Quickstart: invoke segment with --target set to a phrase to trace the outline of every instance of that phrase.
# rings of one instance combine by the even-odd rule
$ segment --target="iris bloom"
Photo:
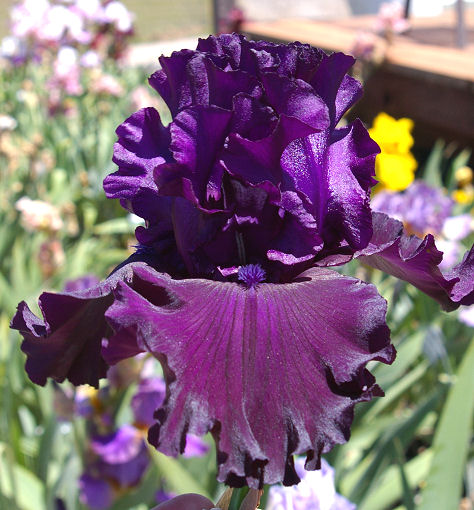
[[[217,446],[218,479],[233,486],[261,487],[263,483],[293,484],[300,481],[292,460],[294,454],[306,454],[306,469],[320,468],[320,454],[348,440],[355,404],[383,393],[365,366],[371,359],[391,363],[395,356],[385,321],[386,303],[373,286],[330,269],[355,258],[412,283],[449,310],[474,302],[473,271],[474,250],[447,276],[437,268],[442,258],[430,234],[423,239],[405,236],[400,222],[380,213],[372,214],[369,199],[374,180],[374,160],[379,149],[358,119],[345,127],[337,127],[342,116],[361,95],[361,84],[346,74],[354,59],[339,52],[331,55],[297,42],[287,45],[249,41],[237,34],[201,39],[196,51],[184,50],[160,59],[161,67],[149,81],[167,103],[173,122],[164,127],[155,108],[143,108],[118,127],[114,158],[119,169],[104,180],[107,197],[120,199],[123,207],[146,220],[136,231],[138,250],[101,283],[84,291],[41,294],[39,305],[44,319],[37,318],[22,301],[11,325],[25,336],[22,348],[27,356],[26,369],[33,382],[44,385],[48,378],[97,385],[109,365],[147,350],[161,362],[167,386],[166,400],[155,413],[148,440],[167,456],[184,452],[187,432],[200,436],[211,430]]]

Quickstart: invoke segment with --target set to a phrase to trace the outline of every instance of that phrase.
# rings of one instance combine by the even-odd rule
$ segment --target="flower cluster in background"
[[[63,47],[75,47],[83,56],[82,64],[86,65],[97,64],[105,58],[120,58],[126,48],[128,39],[133,33],[133,16],[121,2],[116,0],[23,0],[14,5],[11,12],[11,35],[2,40],[0,55],[17,65],[30,60],[40,60],[58,52]]]
[[[42,64],[48,77],[46,84],[48,110],[51,115],[62,113],[74,116],[77,112],[77,105],[68,98],[80,96],[88,89],[98,94],[120,95],[124,90],[116,77],[101,70],[109,62],[119,63],[126,52],[129,40],[133,33],[133,16],[121,2],[114,0],[77,0],[73,1],[59,0],[24,0],[14,5],[11,12],[11,34],[3,39],[0,45],[0,56],[14,66],[23,66],[29,63]]]
[[[414,141],[412,136],[413,122],[409,119],[394,119],[382,111],[376,118],[372,127],[369,131],[381,148],[381,152],[376,159],[376,168],[379,184],[376,188],[371,203],[373,210],[385,213],[402,221],[407,232],[421,237],[429,232],[435,236],[437,245],[443,255],[440,266],[444,271],[448,271],[461,261],[463,253],[473,237],[474,227],[474,207],[473,170],[464,163],[470,159],[470,152],[460,154],[461,163],[450,168],[444,179],[449,186],[442,186],[443,177],[436,167],[434,175],[426,175],[428,181],[435,180],[431,183],[419,178],[415,179],[415,172],[418,165],[411,152]],[[458,318],[468,326],[474,327],[474,306],[470,305],[459,311]],[[444,145],[437,144],[429,158],[441,162],[442,158],[440,151]]]

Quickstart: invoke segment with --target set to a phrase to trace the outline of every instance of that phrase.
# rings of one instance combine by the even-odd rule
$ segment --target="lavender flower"
[[[396,193],[385,191],[376,194],[372,200],[372,209],[389,215],[402,221],[407,231],[421,237],[429,232],[435,235],[437,242],[437,246],[443,251],[443,259],[438,266],[442,269],[448,270],[454,267],[462,257],[464,249],[460,241],[467,237],[472,231],[473,220],[470,214],[451,216],[454,204],[453,200],[445,195],[441,189],[430,186],[422,181],[416,181],[402,193]]]
[[[117,497],[138,484],[147,469],[149,462],[148,450],[144,439],[138,435],[136,430],[132,427],[127,431],[127,427],[123,427],[110,436],[106,437],[97,436],[91,445],[96,448],[100,448],[95,461],[90,463],[86,467],[87,471],[82,474],[79,480],[80,501],[95,510],[104,510],[112,506]]]
[[[369,199],[374,180],[374,160],[378,149],[359,120],[337,129],[339,120],[361,95],[361,84],[346,74],[354,59],[340,53],[330,55],[300,43],[285,45],[249,41],[236,34],[200,40],[196,51],[185,50],[160,59],[161,67],[149,80],[166,102],[174,120],[165,128],[156,109],[146,108],[135,113],[118,128],[114,159],[119,169],[104,180],[107,197],[120,199],[123,206],[147,222],[136,230],[139,249],[103,282],[85,291],[41,294],[40,305],[45,319],[38,319],[22,301],[11,325],[22,332],[27,372],[34,383],[45,384],[47,378],[97,385],[109,365],[146,351],[162,362],[167,388],[166,398],[155,414],[148,440],[166,455],[182,454],[187,432],[200,436],[211,430],[217,444],[218,479],[232,486],[248,485],[255,488],[281,481],[287,486],[299,481],[292,455],[305,453],[307,470],[321,467],[321,454],[349,438],[354,405],[383,393],[365,367],[371,359],[391,364],[395,355],[385,321],[386,304],[375,287],[327,268],[355,258],[412,283],[450,310],[474,302],[473,276],[474,248],[448,276],[437,269],[442,257],[429,234],[423,239],[405,236],[401,222],[380,213],[372,213]]]
[[[301,482],[293,487],[271,486],[266,510],[356,510],[356,505],[352,503],[336,492],[334,485],[334,470],[323,458],[321,461],[321,470],[314,472],[306,472],[304,468],[304,459],[297,458],[295,464],[296,471],[301,478]]]
[[[403,193],[395,193],[387,191],[382,191],[376,194],[372,200],[372,210],[385,213],[403,222],[407,231],[422,236],[429,232],[435,235],[439,235],[442,231],[445,222],[451,214],[454,205],[454,201],[443,193],[441,189],[430,186],[423,181],[419,180],[410,185]]]

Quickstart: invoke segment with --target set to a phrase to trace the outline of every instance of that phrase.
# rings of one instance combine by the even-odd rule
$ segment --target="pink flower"
[[[48,83],[48,87],[51,89],[58,89],[63,90],[69,95],[80,95],[83,91],[80,81],[80,68],[78,62],[78,51],[71,47],[65,46],[60,49],[57,55],[56,61],[54,63],[54,73],[52,78]]]
[[[63,226],[63,222],[59,215],[58,209],[53,205],[47,202],[39,200],[32,200],[28,197],[24,196],[17,201],[15,205],[16,209],[21,212],[21,221],[25,229],[29,231],[46,230],[53,232],[59,231]]]
[[[11,13],[12,27],[12,34],[18,38],[34,36],[43,23],[46,16],[51,6],[47,0],[24,0],[22,3],[13,7]]]
[[[372,32],[364,31],[359,31],[356,35],[352,46],[349,52],[350,54],[359,59],[369,60],[374,52],[376,41],[376,36]]]
[[[158,106],[158,102],[156,99],[156,97],[151,95],[148,90],[145,86],[140,85],[133,90],[131,94],[131,107],[132,111],[139,110],[146,107],[152,106],[156,108]]]
[[[89,50],[82,55],[80,59],[80,65],[83,67],[89,68],[98,67],[101,63],[101,59],[99,55],[96,51],[92,50]]]
[[[375,29],[379,32],[386,33],[388,32],[398,34],[406,31],[409,27],[409,22],[404,16],[404,10],[402,4],[396,1],[384,3],[380,7],[375,25]]]
[[[113,1],[106,5],[104,12],[104,21],[115,25],[115,26],[119,32],[127,32],[131,31],[133,24],[132,25],[133,19],[132,15],[122,3],[118,1]]]
[[[116,78],[109,74],[101,74],[98,78],[93,81],[90,88],[91,92],[98,94],[104,94],[111,95],[117,97],[121,96],[123,93],[123,88]]]

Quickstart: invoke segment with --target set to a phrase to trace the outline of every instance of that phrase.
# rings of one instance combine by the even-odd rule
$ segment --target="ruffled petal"
[[[382,213],[373,213],[373,236],[367,247],[355,254],[362,262],[410,283],[440,303],[444,310],[449,311],[456,309],[460,304],[471,304],[474,298],[473,286],[474,264],[473,247],[466,255],[462,263],[444,276],[438,267],[444,255],[436,247],[433,236],[429,234],[422,239],[415,236],[409,236],[404,233],[402,223]]]
[[[315,91],[324,99],[329,108],[331,120],[331,127],[335,127],[347,109],[359,99],[361,95],[361,86],[357,87],[357,82],[353,79],[345,79],[346,74],[355,61],[353,57],[340,53],[334,53],[332,54],[323,56],[321,63],[309,82],[313,86]]]
[[[265,88],[266,97],[269,103],[279,115],[284,114],[288,116],[295,117],[311,126],[316,130],[323,130],[328,129],[330,125],[329,112],[328,108],[324,101],[315,92],[312,86],[302,80],[293,79],[274,73],[265,73],[262,77],[262,82]]]
[[[208,54],[187,50],[175,52],[169,57],[160,57],[162,69],[154,73],[149,79],[150,85],[158,91],[167,104],[173,116],[192,105],[198,105],[205,106],[212,105],[231,110],[233,96],[240,92],[246,93],[256,97],[261,96],[262,90],[257,78],[244,70],[223,69],[228,59],[217,55]]]
[[[358,249],[366,246],[372,237],[372,216],[370,206],[370,189],[377,182],[373,179],[375,158],[379,150],[378,146],[370,137],[360,121],[356,121],[350,125],[335,132],[336,138],[328,148],[328,172],[329,194],[327,215],[325,219],[324,231],[325,237],[339,240],[341,233],[352,248]]]
[[[171,154],[169,149],[170,141],[169,129],[163,126],[158,112],[153,108],[145,108],[133,114],[122,124],[116,130],[118,140],[114,147],[113,161],[118,165],[119,169],[105,178],[104,183],[104,188],[108,198],[119,198],[124,207],[146,219],[154,219],[154,214],[153,202],[159,202],[156,185],[153,179],[153,168],[171,159]],[[142,206],[145,197],[149,209]]]
[[[312,127],[298,119],[284,115],[281,115],[277,125],[272,134],[262,139],[253,141],[234,134],[230,134],[228,146],[223,152],[222,159],[228,172],[233,176],[247,184],[262,187],[274,200],[278,200],[280,196],[278,189],[282,179],[282,173],[280,165],[280,159],[283,152],[290,142],[298,138],[306,136],[316,131]]]
[[[462,305],[466,305],[468,306],[474,304],[474,245],[465,255],[461,263],[455,267],[453,269],[448,275],[448,277],[457,279],[451,291],[451,298],[456,302]]]
[[[311,213],[328,247],[344,240],[355,250],[367,245],[372,235],[369,196],[370,188],[373,184],[374,162],[378,147],[370,138],[360,122],[356,122],[334,133],[334,140],[328,140],[327,132],[312,134],[304,138],[300,138],[290,143],[283,153],[280,164],[284,172],[282,189],[303,194],[309,201],[308,213]]]
[[[180,112],[175,118],[171,128],[171,147],[176,163],[158,166],[155,171],[155,179],[161,194],[176,196],[181,196],[194,203],[204,205],[210,198],[219,199],[221,191],[222,169],[217,165],[218,156],[223,147],[232,113],[226,110],[212,106],[195,106]]]
[[[159,57],[161,68],[150,76],[149,83],[160,95],[167,105],[173,117],[183,108],[192,104],[191,84],[186,71],[186,65],[195,55],[194,51],[185,49],[178,52],[173,52],[170,57]]]
[[[39,306],[44,319],[36,317],[24,301],[18,305],[18,309],[11,322],[11,328],[20,331],[24,338],[21,348],[27,354],[26,370],[31,380],[37,384],[44,386],[48,377],[62,383],[66,378],[75,385],[88,384],[97,387],[100,379],[106,376],[107,365],[101,355],[101,342],[111,332],[104,318],[105,310],[112,304],[113,298],[112,292],[120,280],[132,283],[133,273],[132,266],[146,263],[138,261],[141,256],[135,255],[130,258],[105,280],[89,288],[55,294],[48,292],[42,293],[39,299]],[[128,342],[129,356],[141,352],[136,345],[132,350]]]
[[[230,131],[250,140],[257,140],[269,136],[274,129],[278,119],[272,108],[264,105],[253,97],[240,93],[233,97],[233,113]]]
[[[283,482],[291,485],[299,480],[290,456],[297,453],[308,453],[307,468],[314,469],[319,465],[321,453],[348,439],[355,403],[382,394],[373,377],[364,367],[370,359],[391,363],[395,352],[389,341],[389,331],[385,323],[386,302],[377,294],[375,287],[326,269],[312,269],[290,284],[261,284],[249,289],[239,284],[196,279],[174,280],[167,275],[142,267],[135,270],[135,278],[141,281],[139,293],[123,283],[116,289],[116,302],[107,312],[107,318],[118,335],[122,329],[135,331],[138,343],[157,357],[162,363],[168,387],[168,395],[163,407],[155,415],[158,422],[150,431],[149,440],[165,454],[176,455],[183,452],[187,432],[202,435],[211,429],[217,443],[219,468],[218,479],[234,486],[261,487],[263,483]],[[155,296],[165,292],[171,298],[165,306],[154,306]]]

